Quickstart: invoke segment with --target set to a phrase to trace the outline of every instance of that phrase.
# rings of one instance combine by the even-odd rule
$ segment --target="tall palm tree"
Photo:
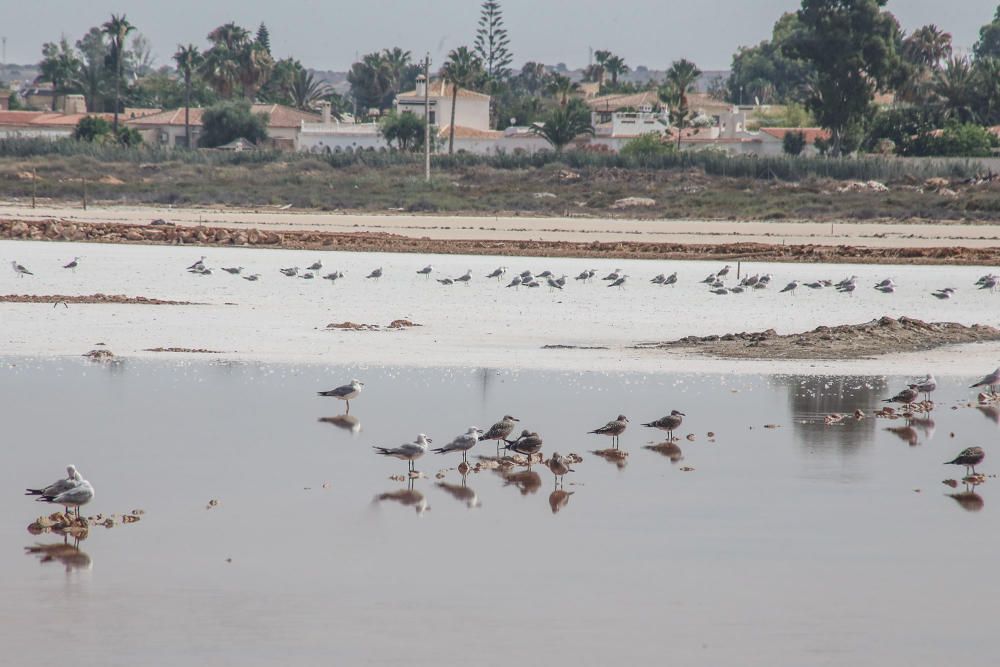
[[[598,83],[600,87],[603,87],[605,82],[605,76],[607,72],[606,65],[607,61],[613,56],[612,52],[608,50],[598,50],[594,52],[594,59],[595,61],[592,72],[595,77],[594,80]]]
[[[677,129],[677,147],[680,148],[681,135],[684,128],[690,111],[687,94],[702,72],[694,63],[683,58],[672,64],[667,72],[665,90],[661,91],[660,99],[669,105],[671,118]]]
[[[402,85],[407,69],[411,63],[411,52],[395,46],[392,50],[386,49],[381,53],[382,66],[389,80],[389,88],[393,94],[398,94],[401,90]]]
[[[288,90],[288,95],[293,101],[296,108],[307,111],[313,109],[317,103],[329,94],[330,88],[326,83],[315,79],[312,73],[301,67],[294,74]]]
[[[188,46],[178,45],[178,49],[173,57],[184,80],[185,94],[185,131],[186,145],[189,149],[192,145],[189,114],[192,76],[200,65],[203,58],[196,45],[190,44]]]
[[[243,97],[252,102],[260,88],[266,83],[274,68],[274,60],[265,47],[257,42],[252,42],[245,45],[240,52],[238,57],[239,71],[239,81],[241,85]]]
[[[621,56],[612,55],[605,61],[604,66],[605,71],[611,76],[611,84],[613,87],[618,85],[619,76],[628,72],[629,68]]]
[[[125,13],[120,16],[112,14],[111,19],[102,25],[102,31],[108,35],[110,43],[110,56],[115,74],[115,102],[113,120],[114,137],[118,137],[120,97],[120,85],[123,75],[124,55],[127,36],[136,29],[127,19]]]
[[[53,112],[57,110],[58,93],[65,93],[68,87],[76,83],[79,78],[79,74],[82,63],[76,56],[65,37],[58,43],[47,43],[43,45],[43,59],[40,64],[40,79],[51,82],[53,86],[52,107]]]
[[[974,122],[978,121],[978,105],[977,76],[969,60],[964,57],[952,57],[947,59],[943,68],[936,74],[932,87],[947,118],[953,118],[963,123]]]
[[[570,96],[580,88],[579,84],[572,81],[566,76],[558,74],[554,74],[546,86],[546,92],[558,99],[560,107],[565,107],[569,100]]]
[[[920,27],[902,41],[902,55],[910,62],[933,69],[940,69],[941,62],[952,55],[952,35],[939,29],[936,25],[932,24]]]
[[[442,69],[442,73],[445,79],[452,87],[452,100],[449,133],[449,155],[454,154],[455,117],[457,98],[459,89],[463,87],[469,87],[482,77],[483,71],[481,60],[468,47],[462,46],[451,51]]]
[[[547,140],[557,153],[561,153],[565,146],[569,144],[581,134],[594,134],[589,110],[580,100],[574,100],[572,103],[552,109],[545,117],[543,123],[536,123],[531,126],[531,131]]]
[[[211,31],[208,35],[208,39],[215,45],[222,45],[231,51],[238,51],[250,41],[250,32],[235,23],[231,22],[220,26]]]

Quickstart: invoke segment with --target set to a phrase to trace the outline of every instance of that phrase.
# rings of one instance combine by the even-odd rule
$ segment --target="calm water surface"
[[[999,414],[964,406],[973,396],[963,378],[942,381],[931,423],[868,419],[827,427],[821,417],[831,412],[867,411],[901,387],[902,378],[619,375],[483,370],[370,368],[133,361],[103,367],[78,360],[5,359],[0,364],[4,438],[0,511],[0,642],[8,659],[111,665],[520,664],[879,665],[994,665],[997,615],[1000,483],[991,479],[972,496],[940,484],[962,472],[940,465],[969,444],[987,448],[986,472],[993,470]],[[583,455],[559,496],[545,466],[512,477],[489,471],[462,478],[454,468],[461,457],[427,456],[417,464],[429,477],[408,485],[389,479],[407,464],[373,455],[372,445],[400,445],[424,431],[441,445],[473,424],[485,428],[508,412],[545,437],[545,450]],[[98,490],[88,514],[146,510],[140,523],[92,529],[75,559],[45,562],[24,547],[62,541],[54,535],[31,536],[25,527],[45,509],[20,495],[24,487],[54,480],[67,463],[75,463]],[[660,433],[638,426],[675,408],[687,412],[679,460],[652,449]],[[621,444],[630,454],[622,466],[590,454],[610,441],[585,434],[621,412],[633,421]],[[344,404],[314,396],[355,376],[368,383],[350,411],[360,425],[353,430],[318,420],[340,414]]]

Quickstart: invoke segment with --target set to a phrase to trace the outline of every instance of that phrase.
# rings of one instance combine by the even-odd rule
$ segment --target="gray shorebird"
[[[314,273],[310,271],[308,271],[298,276],[301,279],[305,279],[310,280],[315,278]]]
[[[880,289],[890,287],[895,287],[896,285],[891,278],[887,278],[877,283],[872,287],[875,289]]]
[[[518,288],[522,284],[522,280],[521,276],[515,276],[511,281],[506,287],[510,288],[511,287]]]
[[[799,280],[793,280],[786,285],[780,292],[781,293],[790,292],[794,295],[796,289],[798,288],[799,284]]]
[[[419,275],[423,275],[426,277],[430,275],[433,271],[433,265],[428,265],[423,268],[415,272]]]
[[[320,271],[322,268],[322,260],[318,260],[307,268],[308,271]]]
[[[201,256],[201,258],[197,261],[188,267],[186,269],[190,271],[193,270],[199,270],[204,268],[204,262],[205,256]]]
[[[332,284],[337,280],[344,277],[343,273],[339,271],[335,271],[321,277],[326,280],[330,280]]]
[[[664,286],[672,286],[676,284],[678,279],[676,271],[670,275],[666,277],[662,284]]]
[[[605,277],[601,280],[608,281],[614,281],[618,280],[621,276],[621,269],[616,269]]]
[[[665,282],[666,278],[665,274],[662,273],[655,276],[649,281],[653,284],[662,284]]]
[[[730,271],[731,267],[731,266],[727,264],[716,274],[717,277],[722,278],[728,275]]]
[[[718,277],[714,274],[709,274],[706,278],[701,281],[701,283],[706,284],[712,285],[718,281]]]
[[[373,279],[377,280],[382,277],[383,273],[382,266],[372,271],[366,278],[369,279]]]
[[[924,395],[928,401],[932,392],[936,390],[937,386],[936,380],[932,374],[927,374],[924,379],[915,383],[915,389],[919,392]]]
[[[445,277],[447,278],[440,279],[436,279],[440,284],[445,285],[450,285],[454,284],[455,280]]]
[[[609,287],[617,287],[621,289],[623,288],[628,276],[627,274],[624,274],[619,277],[606,286]]]
[[[511,433],[515,425],[519,420],[509,415],[505,415],[502,420],[494,424],[483,434],[479,435],[479,440],[483,441],[488,440],[494,440],[497,444],[497,455],[499,458],[499,452],[500,442],[506,439]]]
[[[468,285],[471,280],[472,274],[472,270],[468,269],[466,273],[461,276],[454,279],[455,282],[460,282],[464,284]]]
[[[408,462],[408,470],[412,472],[415,468],[415,461],[423,456],[427,452],[428,444],[433,441],[424,434],[419,434],[414,443],[407,443],[397,447],[389,448],[377,446],[374,447],[378,454],[393,457]]]
[[[73,488],[84,480],[73,464],[66,467],[67,476],[39,489],[27,488],[25,495],[49,497],[55,497]],[[68,506],[64,506],[68,515],[69,512]]]
[[[80,517],[80,507],[90,502],[94,496],[94,490],[92,485],[86,480],[81,480],[76,484],[70,488],[57,494],[43,494],[36,500],[66,507],[76,507],[76,516]]]
[[[297,275],[299,271],[299,267],[289,267],[280,269],[280,272],[284,275],[288,277],[293,277]]]
[[[222,270],[232,275],[238,275],[242,272],[244,267],[239,266],[237,267],[222,267]]]
[[[257,274],[251,274],[246,276],[241,276],[244,280],[251,281],[258,281],[261,275]]]
[[[485,276],[487,278],[496,278],[499,282],[507,271],[507,267],[503,266],[495,268],[495,270]]]
[[[458,436],[449,443],[439,448],[432,450],[434,453],[443,454],[458,451],[462,451],[463,462],[467,462],[467,455],[469,450],[477,444],[481,432],[479,428],[472,425],[467,432]]]
[[[806,287],[816,290],[817,289],[821,289],[825,286],[822,281],[811,281],[813,282],[804,283]]]
[[[554,476],[557,487],[562,485],[565,474],[571,472],[575,472],[568,464],[564,458],[559,453],[554,452],[550,459],[545,463]]]
[[[627,429],[628,420],[626,416],[621,414],[614,420],[610,421],[605,425],[587,433],[608,436],[612,437],[612,444],[614,448],[618,448],[619,444],[619,437]]]
[[[75,270],[79,265],[79,261],[80,257],[74,257],[73,260],[63,266],[64,269],[68,269]]]
[[[19,278],[25,275],[35,275],[22,265],[15,260],[11,262],[13,270],[17,273]]]
[[[346,402],[346,412],[349,413],[350,404],[350,400],[356,398],[360,393],[364,383],[356,379],[352,379],[350,383],[331,390],[317,392],[319,396],[329,397],[333,397]]]
[[[596,273],[592,270],[586,270],[578,274],[574,279],[578,281],[586,281],[593,277]]]
[[[953,288],[947,287],[935,291],[931,293],[936,299],[943,300],[950,299],[956,290]]]
[[[967,477],[970,470],[975,475],[975,466],[981,464],[985,457],[985,451],[980,447],[976,446],[964,449],[956,458],[944,463],[947,465],[958,465],[965,466],[966,470]]]
[[[681,426],[685,414],[677,410],[672,410],[670,414],[652,422],[642,424],[643,426],[660,429],[667,432],[668,438],[673,439],[673,431]]]
[[[504,439],[506,443],[505,449],[511,450],[527,457],[527,463],[530,468],[534,455],[541,451],[544,442],[537,432],[532,432],[527,430],[523,430],[520,436],[514,441]]]
[[[548,277],[546,280],[550,290],[556,289],[561,290],[563,289],[563,285],[556,279],[552,277]]]
[[[1000,385],[1000,367],[999,367],[991,373],[985,376],[969,387],[971,388],[984,387],[988,387],[994,395],[997,393],[997,386]]]
[[[897,403],[904,406],[913,404],[919,397],[919,393],[915,387],[917,385],[911,385],[891,398],[882,400],[883,402],[892,403]]]
[[[544,271],[540,273],[535,276],[537,278],[547,278],[554,277],[553,273],[549,270],[544,270]]]

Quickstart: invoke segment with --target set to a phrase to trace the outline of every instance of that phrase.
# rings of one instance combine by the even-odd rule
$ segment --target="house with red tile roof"
[[[279,104],[254,104],[250,107],[253,113],[268,115],[268,147],[283,150],[299,150],[301,129],[304,123],[315,123],[321,119],[319,114],[306,112]],[[127,120],[126,125],[137,130],[147,144],[171,147],[184,146],[186,141],[185,128],[185,108],[180,108],[142,116]],[[191,108],[189,116],[191,129],[192,143],[196,145],[202,130],[202,118],[205,108]]]

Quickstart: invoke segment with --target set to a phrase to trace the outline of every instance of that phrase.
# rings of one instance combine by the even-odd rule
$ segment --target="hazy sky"
[[[285,0],[281,2],[253,0],[83,0],[0,0],[0,36],[6,36],[6,63],[34,63],[40,59],[41,44],[65,34],[75,41],[91,26],[104,22],[110,13],[125,11],[130,21],[151,41],[158,65],[166,63],[180,42],[205,45],[205,35],[215,26],[232,20],[253,30],[263,20],[269,27],[273,52],[277,57],[294,56],[310,68],[346,70],[358,54],[398,45],[418,55],[428,51],[437,65],[450,48],[472,42],[480,3],[476,0]],[[628,64],[662,68],[681,56],[694,60],[703,69],[728,69],[735,48],[765,39],[780,13],[799,7],[799,0],[501,0],[516,64],[531,60],[554,64],[561,61],[572,67],[587,65],[588,47],[609,49],[625,57]],[[979,27],[992,17],[998,0],[890,0],[888,6],[907,31],[931,22],[952,33],[956,47],[968,50],[976,40]]]

